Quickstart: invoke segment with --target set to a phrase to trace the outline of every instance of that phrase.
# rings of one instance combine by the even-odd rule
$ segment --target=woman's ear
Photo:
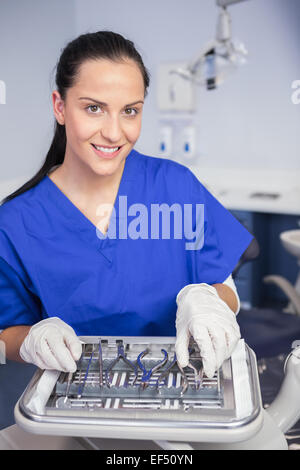
[[[63,125],[65,124],[64,107],[64,102],[61,97],[59,92],[56,90],[52,92],[52,98],[53,108],[54,114],[56,119],[59,124]]]

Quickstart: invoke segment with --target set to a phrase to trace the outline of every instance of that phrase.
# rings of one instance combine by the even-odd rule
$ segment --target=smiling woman
[[[80,36],[65,47],[57,64],[56,89],[51,93],[55,120],[55,134],[45,162],[39,172],[20,189],[5,199],[0,209],[0,330],[0,340],[5,341],[7,358],[35,363],[40,368],[74,371],[81,352],[80,336],[177,336],[176,347],[177,360],[183,367],[188,364],[189,342],[191,334],[199,346],[205,374],[211,377],[233,350],[240,336],[235,314],[238,310],[238,297],[229,276],[253,237],[215,199],[187,168],[173,161],[144,155],[133,149],[141,132],[143,106],[149,84],[149,75],[133,43],[116,33],[101,31]],[[149,237],[144,237],[154,207],[158,213],[178,214],[168,226],[162,225],[162,235],[154,222],[150,224]],[[197,234],[196,243],[189,243],[189,233]],[[116,236],[110,237],[113,227],[119,227]],[[128,204],[128,212],[123,210],[124,198]]]
[[[54,167],[60,167],[51,174],[51,179],[70,196],[74,193],[75,187],[77,196],[83,189],[83,194],[89,193],[92,199],[95,188],[99,189],[99,183],[102,179],[101,187],[118,186],[126,158],[139,136],[141,128],[142,108],[150,81],[149,74],[140,55],[131,41],[116,33],[108,31],[99,32],[82,35],[70,42],[63,51],[57,65],[56,80],[57,89],[52,93],[52,97],[55,119],[55,133],[52,143],[42,167],[33,178],[12,194],[5,198],[4,203],[38,184]]]
[[[91,219],[96,204],[114,202],[123,171],[125,160],[135,144],[140,134],[145,87],[140,69],[133,60],[128,59],[117,62],[105,59],[85,61],[80,67],[77,74],[76,80],[63,99],[58,91],[54,91],[52,95],[54,112],[57,122],[65,126],[67,141],[64,162],[50,176],[51,180]],[[129,100],[133,105],[128,104]]]

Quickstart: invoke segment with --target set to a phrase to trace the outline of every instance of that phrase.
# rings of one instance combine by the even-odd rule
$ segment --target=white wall
[[[215,91],[198,90],[198,109],[195,119],[199,140],[200,165],[233,168],[300,168],[299,136],[300,122],[300,106],[291,103],[291,82],[300,78],[300,0],[250,0],[229,7],[232,20],[233,37],[237,37],[245,43],[249,52],[249,63],[225,82],[221,88]],[[133,40],[140,51],[152,75],[151,87],[145,109],[143,130],[137,148],[149,154],[157,155],[158,112],[156,106],[156,74],[158,64],[162,61],[181,61],[194,57],[204,44],[214,36],[218,11],[213,0],[150,0],[109,0],[76,0],[76,25],[77,33],[106,29],[117,31]]]
[[[51,107],[51,92],[54,79],[53,71],[60,53],[61,48],[73,37],[75,31],[74,8],[74,0],[53,0],[49,1],[41,0],[1,0],[0,5],[0,79],[6,83],[6,104],[0,104],[0,181],[23,178],[24,175],[32,176],[40,167],[48,150],[53,134],[53,124],[54,120]]]
[[[0,104],[0,182],[33,174],[41,166],[53,135],[53,117],[51,103],[51,92],[54,81],[53,69],[65,44],[78,34],[101,29],[109,29],[119,32],[134,41],[151,73],[152,78],[149,95],[146,101],[142,133],[137,148],[145,153],[157,155],[157,141],[159,118],[156,103],[156,79],[157,67],[160,62],[186,60],[194,56],[203,45],[214,36],[217,14],[214,0],[153,0],[149,2],[145,0],[35,0],[1,0],[0,5],[0,79],[5,81],[7,89],[6,105]],[[209,92],[198,88],[198,109],[195,119],[199,140],[200,165],[233,168],[273,168],[300,169],[299,149],[300,106],[291,103],[291,82],[300,78],[300,2],[296,0],[250,0],[230,7],[233,25],[233,36],[244,41],[249,51],[249,62],[217,90]]]

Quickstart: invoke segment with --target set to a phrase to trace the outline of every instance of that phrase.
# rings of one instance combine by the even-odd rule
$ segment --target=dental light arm
[[[191,81],[199,85],[208,87],[206,89],[212,89],[224,81],[224,76],[234,67],[241,63],[245,62],[245,58],[247,52],[243,44],[233,44],[231,37],[231,19],[226,7],[234,3],[238,3],[245,0],[216,0],[216,3],[220,10],[217,23],[215,39],[211,40],[201,49],[196,58],[189,62],[186,68],[179,68],[171,72],[179,75],[183,78]]]
[[[242,2],[243,1],[247,1],[245,0],[216,0],[216,2],[217,6],[224,7],[226,7],[233,4]]]

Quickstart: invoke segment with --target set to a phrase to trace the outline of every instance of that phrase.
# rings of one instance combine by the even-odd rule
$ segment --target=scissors
[[[140,385],[142,389],[145,389],[149,384],[150,379],[153,374],[158,370],[165,365],[168,360],[168,352],[161,348],[161,352],[164,354],[164,358],[160,361],[153,367],[148,370],[146,368],[142,362],[142,358],[150,352],[149,348],[147,348],[139,354],[137,359],[137,363],[139,367],[142,371],[142,376]]]
[[[106,370],[106,383],[109,388],[111,385],[112,380],[111,376],[111,372],[114,366],[122,359],[125,363],[127,365],[134,371],[135,377],[134,377],[132,385],[136,380],[138,373],[138,371],[137,366],[128,359],[127,359],[126,355],[124,351],[124,348],[122,340],[118,340],[117,343],[117,357],[114,359]]]

